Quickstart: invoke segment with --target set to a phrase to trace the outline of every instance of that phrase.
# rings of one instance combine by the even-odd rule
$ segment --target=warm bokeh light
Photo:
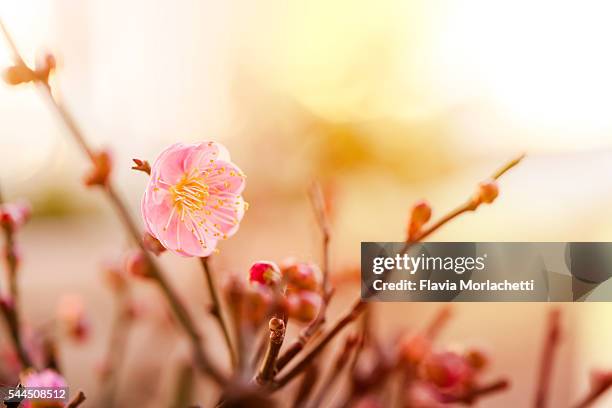
[[[500,196],[495,205],[458,219],[436,234],[435,240],[530,241],[611,240],[612,160],[612,55],[610,49],[612,1],[561,2],[546,0],[437,0],[182,1],[164,0],[13,0],[0,3],[0,14],[29,62],[44,50],[52,50],[58,58],[57,92],[72,110],[94,146],[111,148],[115,165],[112,176],[133,212],[137,213],[146,177],[130,170],[131,158],[154,159],[167,144],[213,139],[223,142],[249,177],[244,197],[251,205],[238,236],[222,248],[219,262],[232,271],[243,270],[255,259],[280,259],[290,255],[318,258],[318,235],[303,191],[313,178],[320,178],[334,196],[333,266],[350,270],[359,255],[359,241],[389,241],[403,238],[409,205],[420,198],[431,200],[435,218],[466,198],[475,182],[503,161],[525,151],[528,157],[500,183]],[[123,245],[119,224],[110,220],[106,202],[81,184],[87,165],[57,119],[32,86],[9,87],[0,81],[0,189],[10,198],[24,197],[33,201],[35,216],[24,235],[24,296],[38,300],[25,305],[33,320],[45,318],[46,308],[67,288],[87,294],[102,328],[109,322],[109,300],[94,277],[102,259]],[[538,359],[541,321],[549,305],[460,305],[458,323],[449,330],[449,339],[482,339],[496,349],[499,367],[517,378],[504,402],[514,403],[532,391],[532,372],[526,373],[524,361]],[[600,361],[609,365],[612,355],[598,334],[609,305],[567,305],[568,326],[582,334],[568,340],[557,384],[559,401],[584,389],[585,383],[574,380]],[[400,325],[412,325],[432,310],[430,305],[383,304],[389,336]],[[93,380],[81,374],[92,367],[102,340],[66,362],[68,373],[88,386]],[[171,259],[174,281],[181,290],[195,287],[187,261]],[[512,330],[522,334],[527,356],[517,360]],[[0,40],[0,69],[11,63],[8,48]],[[64,265],[62,280],[47,272],[48,265]],[[152,359],[144,351],[135,359]]]

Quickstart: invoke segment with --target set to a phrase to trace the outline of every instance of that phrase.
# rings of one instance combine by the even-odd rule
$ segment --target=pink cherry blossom
[[[141,210],[147,230],[154,237],[169,251],[185,257],[205,257],[211,254],[216,248],[218,241],[229,237],[236,233],[247,206],[241,195],[245,185],[245,177],[239,168],[231,162],[229,153],[221,144],[209,141],[196,144],[177,143],[163,151],[152,166],[150,180],[143,196]]]

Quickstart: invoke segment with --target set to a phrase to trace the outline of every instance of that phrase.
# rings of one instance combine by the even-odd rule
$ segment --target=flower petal
[[[193,148],[193,145],[189,145],[181,143],[176,143],[163,151],[153,165],[151,173],[151,180],[156,183],[162,182],[168,185],[172,185],[178,183],[185,173],[184,163],[185,159]]]
[[[211,202],[214,204],[208,205],[205,209],[207,222],[207,226],[211,229],[214,237],[221,239],[227,238],[235,234],[244,215],[247,205],[241,196],[231,194],[223,197],[224,202],[223,206],[218,204],[216,197],[211,196]]]
[[[226,148],[221,144],[211,141],[206,141],[198,144],[190,145],[191,147],[189,155],[185,158],[184,165],[184,170],[188,173],[195,169],[204,169],[208,167],[217,160],[230,161],[230,155]]]
[[[218,241],[208,233],[204,233],[203,228],[194,228],[192,221],[184,217],[181,222],[181,214],[174,214],[172,219],[167,228],[160,231],[159,238],[160,242],[170,251],[181,256],[188,257],[205,257],[211,254],[215,249]]]
[[[236,195],[240,195],[246,186],[245,178],[241,170],[235,165],[233,163],[220,160],[217,160],[207,168],[209,173],[205,180],[209,187],[209,191],[211,195],[219,193],[221,195],[228,193]]]

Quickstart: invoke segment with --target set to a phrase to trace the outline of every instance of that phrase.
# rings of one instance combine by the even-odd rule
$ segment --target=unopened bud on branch
[[[290,290],[298,289],[296,290],[317,291],[319,287],[319,278],[321,273],[318,267],[314,264],[303,262],[298,262],[293,259],[287,259],[282,264],[281,269],[283,277],[288,286],[289,291]]]
[[[499,193],[497,182],[493,179],[489,179],[482,182],[478,185],[478,191],[477,189],[475,200],[479,203],[486,203],[488,204],[493,202],[497,197]]]
[[[415,239],[421,231],[423,226],[430,220],[432,213],[431,207],[427,201],[421,200],[414,204],[411,210],[410,219],[408,230],[408,239],[411,240]]]
[[[249,280],[252,284],[255,282],[267,286],[274,286],[278,285],[281,281],[281,273],[279,268],[274,262],[266,261],[258,261],[253,264],[250,269],[249,274]]]
[[[305,323],[312,321],[316,317],[322,302],[321,296],[315,292],[307,291],[300,291],[300,292],[292,294],[288,297],[289,316],[292,318]]]

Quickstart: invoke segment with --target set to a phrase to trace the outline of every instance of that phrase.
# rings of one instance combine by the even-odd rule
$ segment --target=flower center
[[[204,181],[203,177],[199,176],[193,176],[185,175],[180,182],[170,188],[169,190],[171,194],[174,206],[179,210],[179,213],[184,211],[194,213],[203,210],[207,203],[207,200],[209,196],[209,186]]]

